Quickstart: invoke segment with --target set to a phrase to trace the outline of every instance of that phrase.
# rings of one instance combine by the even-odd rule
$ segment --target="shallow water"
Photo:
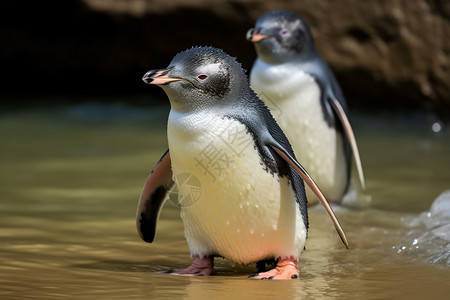
[[[355,115],[353,119],[367,178],[368,192],[362,195],[353,190],[344,202],[345,206],[335,209],[350,242],[350,250],[345,250],[322,208],[310,208],[310,229],[308,241],[299,263],[301,280],[283,281],[257,281],[246,278],[256,270],[254,266],[234,267],[225,260],[216,258],[218,275],[205,278],[195,278],[158,274],[154,271],[189,265],[190,261],[177,206],[167,201],[160,219],[154,244],[146,244],[139,239],[135,226],[135,210],[142,186],[149,172],[167,146],[165,129],[168,107],[139,109],[116,105],[83,104],[76,106],[49,109],[9,111],[0,113],[0,198],[0,299],[170,299],[179,298],[188,299],[244,297],[249,298],[330,298],[355,299],[416,298],[447,299],[450,291],[450,246],[447,240],[433,237],[423,220],[434,199],[443,191],[450,189],[450,135],[448,131],[433,133],[428,117],[419,115],[397,116],[377,116]]]

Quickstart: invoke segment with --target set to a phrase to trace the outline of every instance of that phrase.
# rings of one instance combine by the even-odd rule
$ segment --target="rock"
[[[249,70],[255,57],[253,46],[245,40],[245,33],[262,13],[274,9],[288,9],[300,14],[311,26],[318,50],[334,70],[343,87],[351,108],[403,109],[407,108],[435,110],[450,117],[450,28],[450,2],[443,0],[402,0],[384,1],[324,0],[282,1],[244,0],[193,0],[188,2],[181,0],[69,0],[62,1],[2,0],[0,4],[0,35],[3,41],[0,51],[0,61],[3,67],[2,80],[6,88],[1,92],[88,92],[92,93],[143,92],[144,88],[140,81],[142,74],[149,68],[166,66],[175,53],[194,45],[210,45],[222,48],[239,59]],[[32,80],[24,80],[24,72],[33,72]]]

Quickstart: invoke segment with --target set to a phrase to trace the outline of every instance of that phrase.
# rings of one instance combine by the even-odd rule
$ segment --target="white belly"
[[[275,176],[263,170],[262,162],[251,137],[244,125],[234,120],[217,118],[210,114],[199,113],[187,115],[171,111],[168,126],[168,137],[172,163],[172,168],[180,199],[187,199],[185,203],[181,200],[181,216],[184,222],[185,234],[192,255],[219,255],[237,263],[249,263],[268,258],[287,257],[291,256],[297,258],[303,249],[306,237],[306,229],[291,186],[287,184],[287,179]],[[190,177],[189,184],[185,184],[182,179]]]
[[[324,119],[324,115],[320,101],[320,89],[313,77],[303,72],[299,72],[298,68],[288,68],[284,66],[273,66],[258,60],[251,72],[250,80],[251,86],[269,108],[280,126],[288,138],[300,163],[304,166],[321,189],[328,200],[339,200],[345,191],[347,178],[342,136],[337,134],[334,128],[328,126]],[[307,196],[310,203],[317,201],[311,190],[307,187]]]

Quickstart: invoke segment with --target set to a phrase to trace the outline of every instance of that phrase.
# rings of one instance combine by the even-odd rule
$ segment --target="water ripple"
[[[393,247],[399,254],[404,253],[407,255],[413,255],[418,258],[423,259],[425,262],[434,264],[441,267],[450,267],[450,189],[441,194],[436,198],[428,211],[423,213],[418,216],[404,219],[405,226],[410,229],[406,235],[405,242],[398,246]]]

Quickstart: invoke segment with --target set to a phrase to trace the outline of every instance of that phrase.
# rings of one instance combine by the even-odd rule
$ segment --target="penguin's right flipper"
[[[308,185],[318,198],[331,218],[336,230],[347,249],[350,248],[345,234],[337,218],[320,189],[304,168],[287,152],[281,147],[277,145],[270,144],[273,150],[291,166],[302,178],[307,185]]]
[[[167,193],[174,184],[172,177],[171,162],[169,150],[167,150],[153,169],[145,184],[139,200],[136,217],[136,224],[140,237],[145,241],[149,243],[153,242],[156,231],[156,226],[159,215],[165,201]]]
[[[330,101],[331,106],[338,117],[341,123],[343,128],[351,147],[355,160],[356,166],[358,171],[360,183],[363,191],[365,191],[366,187],[364,174],[357,144],[356,143],[356,139],[349,121],[344,110],[342,106],[336,98],[329,98],[329,103]]]

